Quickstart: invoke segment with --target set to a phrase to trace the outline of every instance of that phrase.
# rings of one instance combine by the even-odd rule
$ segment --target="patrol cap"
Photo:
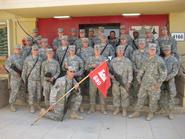
[[[171,50],[171,45],[166,45],[162,46],[162,51],[169,50]]]
[[[73,28],[72,27],[71,32],[76,33],[77,31],[77,29]]]
[[[48,44],[48,39],[47,38],[43,38],[42,37],[41,42],[47,42]]]
[[[116,51],[124,51],[124,47],[125,48],[123,45],[119,45],[118,47],[117,45]]]
[[[127,37],[125,35],[121,35],[120,38],[120,40],[127,40]]]
[[[74,66],[68,66],[67,70],[68,68],[68,71],[74,71],[75,73],[76,70]]]
[[[64,30],[65,29],[61,28],[56,29],[59,31],[57,32],[64,32]]]
[[[40,48],[36,45],[33,45],[32,47],[32,51],[38,51],[39,49]]]
[[[99,44],[95,44],[94,46],[94,50],[100,50],[101,49],[101,45]]]
[[[89,28],[89,32],[94,32],[94,29],[93,28]]]
[[[98,31],[104,32],[104,27],[98,27]]]
[[[47,51],[47,53],[52,53],[53,51],[53,49],[52,48],[48,48]]]
[[[69,45],[69,50],[71,51],[75,51],[76,50],[76,46],[74,45]]]
[[[87,38],[82,38],[82,42],[89,42],[89,39]]]
[[[19,45],[16,45],[15,49],[22,49],[21,45],[17,44]]]
[[[148,46],[149,49],[156,49],[157,48],[157,44],[155,43],[149,43]]]
[[[162,26],[161,29],[161,31],[166,30],[167,30],[167,27],[166,26]]]
[[[144,38],[139,38],[138,41],[139,44],[143,44],[144,43],[145,44],[146,43],[146,39]]]
[[[125,25],[121,25],[120,28],[121,29],[126,29],[126,26]]]
[[[60,40],[64,40],[68,41],[68,37],[69,36],[65,35],[61,37]]]
[[[36,28],[31,31],[34,33],[38,33],[38,29]]]
[[[85,29],[80,29],[79,32],[81,33],[85,33]]]

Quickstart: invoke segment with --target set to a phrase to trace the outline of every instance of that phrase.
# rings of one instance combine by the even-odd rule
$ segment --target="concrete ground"
[[[146,121],[144,116],[134,119],[130,119],[121,117],[121,115],[115,116],[112,115],[110,111],[108,115],[102,115],[101,113],[97,112],[93,114],[89,115],[85,113],[81,115],[83,115],[85,119],[80,121],[81,120],[71,120],[67,119],[62,122],[58,122],[43,118],[34,126],[29,125],[38,117],[38,113],[34,114],[29,113],[27,108],[21,107],[14,113],[10,112],[8,107],[0,109],[0,139],[60,139],[120,139],[185,139],[185,115],[176,115],[175,120],[168,120],[165,116],[157,115],[154,120],[150,121],[151,122]]]

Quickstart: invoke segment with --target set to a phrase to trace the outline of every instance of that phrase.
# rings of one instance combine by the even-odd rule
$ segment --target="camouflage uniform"
[[[158,40],[156,40],[153,38],[146,38],[146,49],[148,49],[148,47],[149,43],[153,43],[157,44],[157,55],[160,55],[160,50],[161,52]]]
[[[69,39],[69,45],[75,45],[75,41],[79,38],[76,36],[70,36]],[[74,27],[73,29],[72,27],[71,32],[77,33],[77,31]]]
[[[105,57],[108,58],[108,56],[112,56],[112,57],[115,57],[115,50],[112,45],[109,44],[100,44],[101,47],[100,47],[100,50],[103,56]],[[102,53],[102,51],[104,52]],[[106,47],[106,48],[105,47]],[[105,49],[104,49],[105,48]],[[104,50],[104,51],[103,51]]]
[[[40,48],[39,51],[39,59],[40,57],[41,61],[45,61],[47,58],[46,52],[47,54],[47,48]]]
[[[27,84],[28,94],[29,96],[28,101],[30,106],[33,106],[35,98],[36,98],[38,104],[39,102],[40,104],[41,94],[41,66],[42,62],[40,58],[38,57],[40,56],[34,57],[31,55],[32,56],[28,56],[25,60],[23,65],[22,78],[25,84],[26,82]],[[34,46],[33,45],[32,49],[38,49],[38,47]],[[33,67],[36,61],[37,61],[37,62],[34,68],[32,69],[32,68]],[[29,79],[28,77],[27,77],[29,73],[30,73]],[[31,73],[29,72],[31,71]],[[27,83],[26,81],[27,79]],[[33,69],[31,70],[33,71],[30,70]]]
[[[176,58],[174,56],[170,56],[168,57],[164,57],[164,59],[167,69],[167,75],[166,79],[163,83],[163,84],[161,88],[162,90],[161,95],[161,99],[162,107],[164,107],[166,111],[170,113],[174,108],[175,104],[175,103],[174,99],[177,93],[176,91],[175,80],[175,76],[177,75],[179,68],[178,62]]]
[[[59,64],[61,64],[63,57],[66,51],[67,47],[61,46],[57,48],[56,54],[56,58],[59,62]],[[66,54],[66,56],[67,56],[67,55]]]
[[[41,79],[43,88],[43,94],[45,98],[45,103],[47,107],[49,104],[49,99],[51,88],[53,84],[52,85],[52,81],[55,81],[53,80],[57,79],[60,73],[60,67],[58,61],[57,61],[53,59],[50,61],[47,60],[42,63]],[[46,73],[47,75],[47,73],[51,73],[51,77],[47,77]],[[51,82],[51,78],[52,80]]]
[[[52,87],[50,95],[50,105],[52,105],[56,103],[60,98],[76,84],[76,80],[74,79],[70,80],[65,76],[62,77],[57,79],[57,80],[54,86]],[[69,96],[70,95],[68,95],[58,103],[55,106],[53,111],[52,112],[48,112],[45,116],[45,117],[50,119],[59,121],[63,120],[65,100],[66,102]],[[80,91],[76,91],[75,93],[73,92],[70,93],[74,93],[70,102],[70,110],[73,111],[77,112],[81,104],[82,98],[80,94]]]
[[[123,109],[127,109],[127,108],[129,104],[129,94],[127,88],[128,86],[128,89],[132,81],[133,77],[132,64],[130,60],[128,58],[124,57],[118,58],[120,57],[117,57],[112,60],[111,59],[110,65],[113,71],[117,74],[122,77],[122,82],[124,83],[124,87],[117,81],[113,77],[112,82],[113,83],[112,87],[113,101],[113,105],[116,107],[120,107],[120,105]]]
[[[8,70],[11,76],[10,77],[10,85],[11,89],[9,101],[9,104],[15,104],[16,99],[20,90],[22,82],[21,77],[21,73],[17,73],[13,68],[12,70],[12,65],[15,65],[17,69],[18,68],[21,72],[22,71],[23,65],[23,58],[20,56],[15,54],[11,56],[10,56],[7,60],[5,64],[6,69]]]
[[[112,39],[108,39],[108,43],[113,46],[113,47],[115,50],[118,45],[119,43],[119,40],[116,38]]]
[[[138,100],[135,108],[137,112],[138,111],[139,111],[143,108],[144,104],[146,98],[149,97],[149,111],[152,113],[156,111],[157,109],[158,101],[160,97],[160,88],[159,89],[158,86],[160,87],[162,83],[165,80],[167,73],[166,67],[164,61],[158,56],[154,56],[156,57],[149,58],[144,62],[137,76],[137,79],[140,84],[141,81],[141,84],[138,95]]]
[[[61,38],[59,37],[57,37],[53,40],[52,45],[53,47],[57,49],[61,44]],[[58,28],[58,32],[64,32],[64,29],[62,28]]]

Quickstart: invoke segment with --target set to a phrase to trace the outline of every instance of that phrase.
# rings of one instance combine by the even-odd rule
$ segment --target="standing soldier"
[[[164,107],[165,109],[168,113],[168,118],[170,119],[174,119],[173,111],[174,109],[175,104],[175,100],[174,99],[177,93],[176,91],[175,80],[175,76],[177,75],[179,68],[178,60],[171,54],[171,47],[172,46],[168,45],[164,47],[163,46],[164,59],[167,69],[167,76],[161,88],[162,88],[162,92],[161,101],[165,101],[164,103]]]
[[[127,116],[127,110],[129,103],[129,91],[130,87],[133,77],[132,64],[130,60],[128,58],[124,57],[124,51],[123,47],[119,46],[118,46],[116,50],[117,57],[116,57],[112,60],[110,64],[112,72],[112,74],[111,76],[113,85],[112,88],[113,100],[113,104],[115,108],[113,112],[113,115],[117,115],[119,113],[120,109],[121,106],[122,108],[122,115],[123,117]]]
[[[138,49],[133,52],[132,60],[133,68],[133,74],[134,76],[132,90],[133,88],[132,95],[134,101],[137,97],[138,92],[139,88],[139,85],[136,78],[143,64],[148,58],[147,53],[145,48],[146,42],[147,41],[143,38],[144,39],[139,39],[138,42]]]
[[[61,39],[64,35],[64,30],[65,29],[61,28],[56,29],[58,30],[58,37],[57,37],[53,40],[52,45],[55,50],[61,45]]]
[[[122,36],[126,37],[127,41],[130,46],[132,46],[132,40],[131,36],[127,33],[126,28],[126,26],[125,25],[121,25],[120,28],[120,37],[124,37]]]
[[[148,52],[149,58],[143,63],[142,67],[137,76],[137,81],[138,81],[140,85],[141,83],[138,95],[138,100],[135,108],[135,112],[130,115],[129,118],[137,117],[140,116],[140,111],[143,107],[145,103],[146,98],[149,97],[149,112],[147,116],[146,120],[150,121],[154,116],[154,111],[155,113],[158,107],[158,102],[160,98],[160,88],[163,82],[166,78],[167,72],[166,67],[164,62],[160,57],[156,55],[156,47],[157,47],[155,43],[150,43],[149,46]]]
[[[80,29],[79,32],[79,37],[75,42],[75,44],[77,48],[76,50],[80,49],[81,47],[82,49],[82,38],[85,38],[85,29]]]
[[[59,47],[57,48],[56,55],[56,59],[58,60],[60,65],[62,64],[60,63],[64,61],[61,60],[64,60],[64,55],[67,50],[68,46],[68,36],[63,36],[60,41],[61,41],[61,43]]]
[[[116,48],[118,45],[119,41],[116,37],[116,35],[115,31],[111,31],[109,36],[108,37],[108,43],[112,45],[115,50],[116,50]]]
[[[158,39],[159,45],[162,52],[163,47],[167,45],[171,45],[171,49],[172,55],[173,53],[176,57],[177,51],[177,43],[175,39],[173,37],[169,36],[168,31],[166,26],[162,26],[164,27],[161,27],[161,35]]]
[[[16,100],[16,99],[20,91],[21,85],[22,84],[21,75],[23,64],[23,60],[21,56],[21,46],[17,45],[14,51],[14,55],[10,56],[7,60],[5,64],[6,69],[7,69],[10,74],[10,85],[11,89],[9,101],[10,106],[10,110],[13,112],[17,111],[16,110],[15,105],[14,107]]]
[[[77,29],[73,28],[71,30],[71,36],[69,38],[69,45],[75,45],[75,42],[78,38],[78,33]]]
[[[108,44],[107,37],[103,35],[102,37],[101,35],[100,42],[101,49],[100,47],[101,53],[100,54],[107,58],[108,58],[108,56],[116,57],[115,56],[115,50],[112,45]]]
[[[88,32],[89,46],[93,48],[94,46],[94,40],[95,38],[94,33],[94,29],[93,28],[89,28]]]
[[[100,44],[101,42],[100,38],[103,36],[104,36],[104,27],[98,27],[98,33],[96,37],[94,39],[94,46],[96,44]]]
[[[76,50],[76,46],[74,45],[69,45],[69,55],[64,59],[64,63],[62,67],[65,72],[68,68],[68,66],[72,66],[74,67],[76,72],[75,75],[75,79],[78,81],[80,81],[82,77],[84,70],[84,64],[81,58],[79,57],[75,54]]]
[[[36,103],[38,108],[40,108],[41,90],[41,66],[42,62],[40,58],[39,57],[39,50],[38,46],[34,45],[32,48],[32,55],[28,56],[25,60],[23,65],[22,78],[27,87],[28,93],[28,100],[30,107],[30,112],[33,113],[35,112],[35,106],[34,108],[35,101],[35,97],[36,99]]]
[[[98,90],[99,97],[100,99],[101,111],[103,114],[107,114],[106,110],[105,109],[105,102],[103,94],[100,92],[99,91],[96,86],[95,86],[91,80],[89,82],[89,87],[90,103],[90,108],[88,112],[89,114],[95,112],[96,96]],[[88,71],[90,71],[94,69],[98,66],[107,59],[104,56],[100,55],[101,51],[101,47],[100,49],[101,46],[97,44],[97,45],[94,46],[94,50],[95,56],[89,57],[88,61],[86,65],[86,68],[84,68]]]
[[[49,105],[49,99],[51,88],[55,81],[58,77],[60,73],[60,67],[58,61],[57,61],[53,59],[54,53],[52,49],[50,48],[48,48],[47,51],[47,60],[42,63],[41,75],[41,79],[43,88],[43,94],[45,98],[45,104],[47,108]]]
[[[139,33],[137,30],[134,30],[133,33],[133,37],[132,46],[134,50],[137,50],[138,49],[138,45]]]
[[[120,41],[120,46],[121,44],[123,48],[124,46],[124,56],[130,59],[131,60],[132,59],[133,51],[134,51],[131,45],[129,44],[126,36],[121,36]]]
[[[30,37],[26,37],[25,40],[25,46],[23,46],[22,51],[22,56],[23,60],[25,60],[27,56],[31,55],[31,51],[33,43],[32,38]]]
[[[46,38],[42,38],[41,41],[41,48],[39,48],[39,56],[42,61],[45,61],[47,58],[46,53],[49,46],[48,45],[48,39]]]
[[[38,45],[38,42],[42,37],[39,35],[38,30],[36,27],[35,30],[34,28],[32,32],[33,42],[34,44]]]
[[[76,72],[74,67],[69,66],[65,76],[62,77],[57,79],[55,85],[52,87],[50,97],[50,105],[54,105],[61,97],[65,95],[65,93],[71,89],[74,85],[75,90],[68,95],[54,106],[52,110],[48,112],[45,116],[47,118],[58,121],[62,121],[64,117],[68,107],[69,107],[70,111],[70,115],[68,116],[72,119],[76,119],[81,120],[84,118],[78,114],[78,110],[81,104],[82,98],[80,94],[80,90],[79,85],[74,78],[75,72]],[[42,109],[40,113],[41,116],[47,110],[43,109]]]

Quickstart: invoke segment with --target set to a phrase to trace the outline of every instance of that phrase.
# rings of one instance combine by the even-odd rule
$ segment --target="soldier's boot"
[[[40,111],[39,116],[42,116],[46,111],[46,109],[42,108]]]
[[[136,111],[134,112],[130,115],[129,114],[128,118],[135,118],[140,116],[140,112]]]
[[[107,113],[105,109],[105,106],[103,105],[99,106],[102,107],[100,109],[103,114],[106,115]]]
[[[91,103],[90,108],[88,112],[88,114],[96,112],[95,111],[95,106],[96,105],[92,104]]]
[[[10,109],[12,112],[16,112],[16,109],[14,105],[15,104],[11,104],[10,107]]]
[[[80,112],[83,113],[84,111],[84,109],[82,105],[80,108]]]
[[[173,120],[175,117],[173,113],[171,111],[168,115],[168,118],[171,120]]]
[[[113,110],[113,115],[115,115],[119,114],[120,110],[119,111],[119,107],[116,107],[114,111]]]
[[[153,112],[149,112],[146,118],[147,121],[151,121],[153,119],[154,115],[154,113]]]
[[[83,117],[78,114],[77,112],[73,111],[71,111],[69,118],[72,119],[83,120]]]
[[[30,111],[31,113],[35,113],[35,109],[34,105],[30,105]]]
[[[122,110],[122,116],[125,117],[127,116],[127,110],[128,109],[124,108]]]

